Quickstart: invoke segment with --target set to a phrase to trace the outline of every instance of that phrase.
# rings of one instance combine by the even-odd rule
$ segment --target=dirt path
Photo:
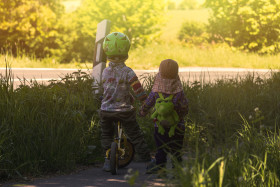
[[[48,178],[44,179],[36,179],[30,182],[25,182],[9,183],[2,185],[5,187],[11,186],[22,187],[128,187],[130,186],[125,178],[128,173],[128,170],[132,169],[132,173],[138,170],[139,171],[139,175],[136,180],[134,186],[161,186],[165,186],[163,180],[159,178],[155,175],[151,175],[145,174],[145,164],[143,163],[132,162],[128,167],[118,170],[118,175],[111,175],[111,173],[102,171],[101,167],[94,167],[72,174],[53,177]]]

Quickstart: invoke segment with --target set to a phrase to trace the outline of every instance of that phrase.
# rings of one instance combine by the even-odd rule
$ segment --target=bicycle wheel
[[[122,138],[121,143],[121,148],[125,150],[125,153],[124,158],[119,160],[119,168],[121,168],[125,167],[133,160],[134,154],[135,152],[134,147],[130,140],[128,138],[127,141],[126,145],[124,145],[124,141]]]
[[[117,173],[118,165],[118,146],[116,142],[112,142],[111,146],[110,159],[110,166],[111,174],[115,175]]]

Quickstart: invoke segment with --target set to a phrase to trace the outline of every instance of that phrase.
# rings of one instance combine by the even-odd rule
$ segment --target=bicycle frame
[[[119,120],[117,124],[117,128],[116,137],[114,139],[115,143],[116,142],[118,146],[118,151],[120,154],[120,158],[123,158],[125,154],[125,150],[121,148],[121,140],[125,141],[123,142],[125,146],[127,143],[127,139],[125,135],[124,136],[123,132],[120,121]],[[106,158],[109,158],[109,154],[111,149],[108,149],[106,152]]]

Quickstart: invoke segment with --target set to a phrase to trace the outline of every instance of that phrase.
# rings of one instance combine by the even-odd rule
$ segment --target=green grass
[[[240,184],[245,186],[274,185],[279,184],[280,168],[278,125],[280,121],[279,108],[280,99],[279,95],[280,73],[273,73],[269,79],[261,79],[257,76],[249,75],[245,78],[241,79],[237,77],[230,80],[219,80],[215,82],[204,84],[197,82],[190,85],[185,82],[183,87],[190,104],[190,109],[186,124],[186,144],[185,149],[194,154],[182,165],[178,165],[170,172],[175,178],[166,181],[181,186],[189,186],[193,184],[211,186],[216,186],[221,183],[236,186]],[[0,162],[2,180],[8,178],[29,175],[35,176],[50,172],[65,171],[73,169],[77,163],[87,164],[97,160],[101,154],[100,143],[100,130],[97,111],[100,105],[99,97],[92,94],[92,80],[88,75],[78,72],[66,76],[62,81],[54,82],[48,86],[39,85],[35,82],[29,86],[23,84],[14,91],[12,83],[11,72],[7,70],[7,74],[0,76]],[[153,142],[153,126],[151,121],[148,117],[137,119],[148,142]],[[151,86],[154,80],[152,76],[145,77],[144,85],[147,92],[151,91]],[[94,155],[87,154],[87,145],[94,145],[99,146]],[[149,147],[154,148],[154,143],[149,143]],[[135,103],[137,109],[140,103]]]
[[[178,33],[181,28],[182,24],[186,21],[195,21],[205,23],[207,23],[209,16],[209,10],[207,9],[200,9],[196,10],[170,10],[166,12],[166,20],[164,25],[162,29],[162,34],[160,40],[171,42],[177,39]]]
[[[88,75],[78,72],[66,76],[62,81],[54,82],[47,86],[41,85],[34,82],[30,85],[23,84],[14,91],[12,83],[11,72],[7,71],[7,75],[0,76],[0,169],[1,176],[12,177],[28,174],[37,175],[46,172],[63,171],[74,168],[77,163],[86,164],[95,160],[101,155],[100,144],[100,130],[97,111],[100,105],[99,97],[92,94],[92,79]],[[217,147],[230,148],[234,146],[238,134],[243,134],[242,142],[245,147],[241,152],[249,151],[249,146],[252,153],[260,152],[258,161],[263,161],[260,140],[254,133],[258,132],[262,129],[278,129],[280,116],[279,111],[280,73],[273,73],[270,79],[262,79],[256,76],[250,75],[242,79],[238,77],[228,80],[219,80],[215,82],[203,84],[196,82],[191,85],[184,83],[183,87],[190,104],[190,109],[186,124],[186,148],[192,152],[199,149],[197,167],[208,167],[220,156],[224,156],[219,154],[209,158],[204,150],[213,150]],[[153,128],[152,121],[147,117],[137,119],[148,142],[153,142]],[[268,156],[274,160],[270,167],[280,168],[278,161],[277,143],[273,143],[274,139],[267,139],[272,142]],[[254,128],[254,132],[242,130],[245,123],[240,116],[241,113]],[[144,82],[145,89],[149,93],[154,78],[147,76]],[[99,146],[94,155],[87,155],[87,145],[94,145]],[[278,134],[274,134],[275,138],[279,143]],[[154,148],[154,143],[149,143],[150,148]],[[233,173],[237,169],[236,177],[240,168],[234,168]],[[253,110],[258,107],[261,114]],[[203,157],[207,162],[203,166]],[[236,181],[235,177],[227,180]],[[140,103],[135,103],[137,109]],[[265,146],[271,145],[266,142]],[[200,146],[196,148],[196,144]]]
[[[174,176],[169,181],[167,178],[167,183],[176,184],[179,186],[253,186],[279,186],[280,182],[279,178],[280,176],[279,168],[280,164],[279,149],[279,144],[280,136],[279,132],[266,129],[257,128],[254,123],[249,122],[243,118],[243,123],[241,128],[236,135],[236,139],[230,146],[217,149],[207,150],[198,150],[198,142],[196,151],[194,152],[196,156],[192,156],[189,154],[188,160],[186,160],[181,164],[177,163],[175,168],[171,170],[167,170],[168,175]]]
[[[47,58],[49,59],[43,59],[41,60],[34,57],[29,57],[25,55],[22,55],[16,58],[11,56],[7,54],[3,55],[0,55],[0,67],[2,67],[2,68],[6,66],[6,60],[9,61],[9,67],[14,68],[64,68],[83,69],[91,69],[93,65],[93,64],[88,62],[86,63],[72,62],[64,64],[58,62],[54,60],[56,59]]]
[[[63,80],[49,84],[47,87],[34,82],[30,86],[23,82],[16,90],[14,89],[10,71],[8,70],[5,75],[0,75],[0,127],[1,131],[0,142],[0,180],[16,177],[20,177],[24,174],[39,175],[43,173],[61,171],[66,171],[75,168],[76,164],[88,162],[87,150],[87,146],[94,142],[99,141],[99,136],[100,132],[97,127],[99,123],[96,123],[97,115],[96,111],[99,107],[98,103],[92,92],[92,80],[89,75],[78,72],[65,76]],[[98,143],[96,147],[100,147]]]
[[[225,45],[192,47],[180,45],[177,41],[172,43],[155,43],[142,48],[132,49],[129,55],[129,58],[126,63],[130,67],[134,69],[158,69],[160,62],[165,59],[170,58],[176,60],[179,64],[180,67],[224,67],[245,68],[268,69],[280,69],[279,58],[280,58],[280,54],[274,55],[263,56],[251,53],[245,53],[238,51],[233,51]],[[0,67],[5,67],[5,58],[9,58],[10,64],[12,68],[63,68],[86,69],[91,69],[93,64],[89,62],[85,63],[72,62],[65,64],[59,63],[52,59],[39,60],[25,56],[15,58],[5,55],[0,55]]]
[[[153,44],[148,46],[144,48],[139,48],[130,52],[130,57],[127,61],[127,65],[135,69],[157,69],[161,61],[168,58],[174,59],[178,62],[180,67],[230,67],[241,68],[274,69],[280,69],[279,59],[280,55],[270,56],[261,56],[256,54],[239,52],[239,51],[234,52],[231,49],[224,45],[216,46],[207,46],[193,47],[183,46],[176,42],[172,43]]]

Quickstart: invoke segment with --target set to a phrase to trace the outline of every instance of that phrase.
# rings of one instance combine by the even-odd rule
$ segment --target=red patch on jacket
[[[140,82],[137,82],[137,83],[133,85],[133,90],[135,90],[135,91],[139,89],[141,86]]]
[[[108,81],[108,83],[111,83],[116,81],[116,79],[114,78],[109,78]]]

